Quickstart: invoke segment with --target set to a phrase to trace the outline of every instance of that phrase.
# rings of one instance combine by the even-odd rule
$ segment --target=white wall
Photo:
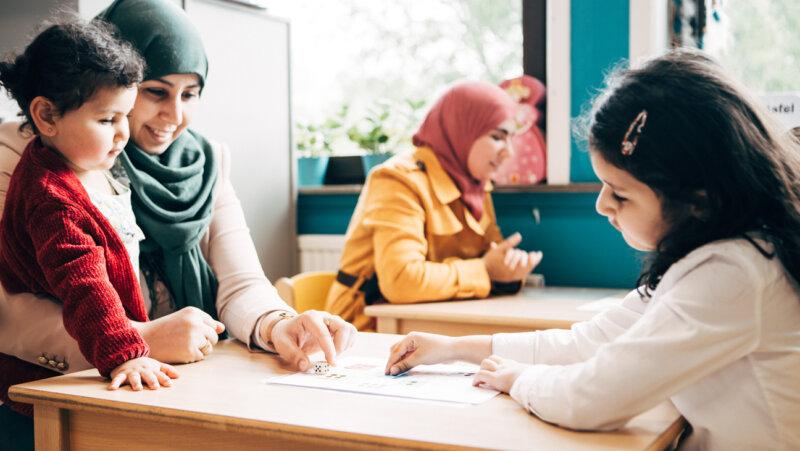
[[[209,75],[202,95],[201,110],[191,127],[209,138],[227,143],[231,151],[232,161],[231,179],[245,211],[246,219],[264,271],[271,280],[294,274],[296,249],[294,243],[293,198],[291,191],[291,166],[289,84],[289,24],[257,9],[213,0],[185,0],[186,10],[201,32],[209,59]]]

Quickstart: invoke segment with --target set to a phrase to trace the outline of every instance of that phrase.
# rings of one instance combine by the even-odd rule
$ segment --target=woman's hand
[[[527,365],[515,361],[510,359],[507,359],[494,355],[481,361],[481,370],[474,376],[473,385],[489,388],[503,392],[509,393],[513,385],[522,372],[526,369]]]
[[[326,361],[331,364],[335,364],[335,357],[353,345],[358,332],[355,327],[338,316],[315,310],[309,310],[295,317],[277,322],[272,329],[271,336],[265,338],[272,342],[278,354],[291,363],[302,372],[311,367],[307,356],[320,350],[324,353]]]
[[[519,281],[525,279],[539,263],[542,258],[542,253],[538,251],[529,253],[515,248],[522,240],[521,235],[517,232],[507,238],[499,244],[492,242],[490,247],[484,255],[483,260],[490,278],[493,281],[505,283]]]
[[[171,379],[177,379],[180,375],[173,367],[148,357],[142,357],[129,360],[118,366],[110,373],[111,381],[109,386],[109,390],[116,390],[123,385],[129,384],[134,391],[139,391],[143,389],[142,383],[146,384],[148,388],[155,390],[162,386],[167,387],[171,387]]]
[[[418,332],[411,332],[399,342],[393,345],[385,369],[385,374],[396,375],[405,372],[418,365],[439,363],[451,360],[464,360],[476,363],[490,354],[491,350],[491,336],[469,336],[457,338],[434,334]]]
[[[205,312],[194,307],[187,307],[152,321],[143,323],[132,322],[150,348],[150,356],[158,361],[170,363],[189,363],[201,360],[212,351],[213,347],[218,342],[218,336],[225,328],[221,322],[215,320]]]

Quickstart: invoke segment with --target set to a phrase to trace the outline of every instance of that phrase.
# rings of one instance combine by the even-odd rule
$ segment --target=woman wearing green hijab
[[[199,33],[182,10],[165,0],[117,0],[97,17],[118,26],[122,38],[131,42],[142,54],[148,66],[129,119],[130,140],[120,159],[116,176],[130,183],[137,222],[147,237],[141,244],[142,286],[152,321],[135,325],[151,349],[151,357],[167,363],[195,362],[211,352],[219,334],[229,333],[252,348],[276,352],[302,371],[310,366],[307,355],[322,349],[329,361],[352,344],[356,329],[337,316],[311,311],[298,315],[281,300],[263,273],[238,200],[229,179],[230,163],[228,149],[187,128],[194,117],[209,67]],[[43,355],[67,364],[66,373],[88,368],[75,343],[62,328],[60,304],[28,294],[9,295],[0,291],[0,351],[38,365]],[[7,178],[30,137],[19,135],[17,123],[0,124],[0,174]],[[0,180],[0,212],[7,180]]]

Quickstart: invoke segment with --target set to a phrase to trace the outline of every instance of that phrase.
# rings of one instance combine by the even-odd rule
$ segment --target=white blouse
[[[138,227],[133,211],[131,201],[131,190],[126,186],[115,180],[108,171],[104,173],[114,193],[101,192],[85,185],[84,186],[91,201],[106,218],[117,233],[127,251],[136,276],[140,279],[139,268],[139,242],[145,238],[144,232]]]
[[[636,290],[628,294],[620,305],[598,315],[592,320],[574,325],[571,330],[553,330],[515,334],[496,334],[493,338],[493,353],[532,365],[523,372],[511,389],[511,396],[531,412],[549,422],[576,429],[608,430],[623,426],[628,420],[669,398],[694,429],[683,449],[800,449],[800,297],[797,284],[785,271],[777,258],[767,259],[746,239],[724,240],[703,246],[673,265],[665,274],[651,298],[641,299]],[[773,251],[771,245],[758,241],[767,252]]]

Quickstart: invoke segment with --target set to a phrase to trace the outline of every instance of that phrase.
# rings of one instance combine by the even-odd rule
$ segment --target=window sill
[[[548,185],[544,184],[529,186],[496,186],[493,193],[595,193],[600,191],[602,184],[598,183],[571,183],[573,184],[553,185]],[[359,184],[347,184],[345,185],[331,185],[300,187],[298,190],[299,194],[359,194],[363,185]]]

